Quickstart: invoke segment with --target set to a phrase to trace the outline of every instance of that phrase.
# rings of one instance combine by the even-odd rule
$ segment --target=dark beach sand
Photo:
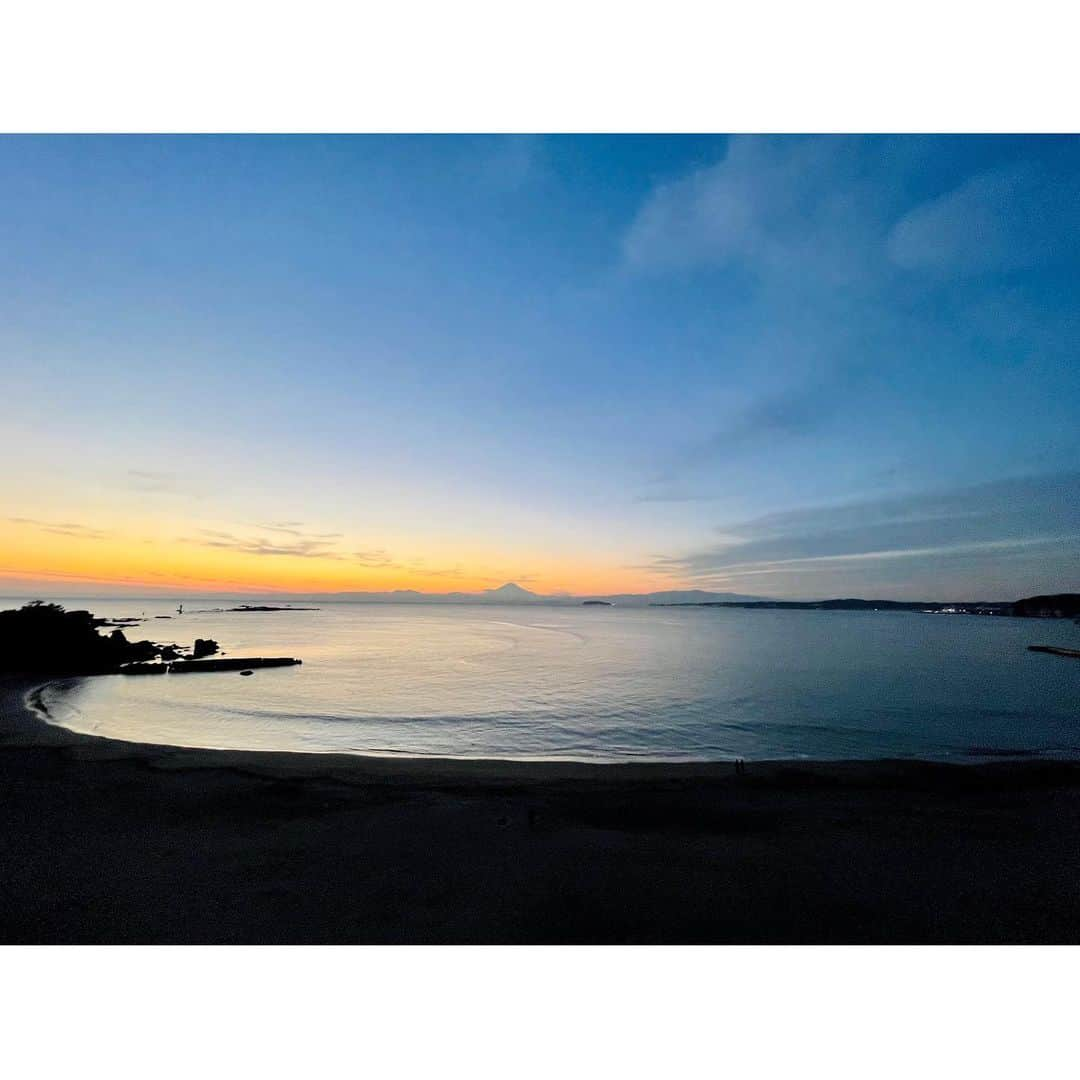
[[[30,680],[0,680],[0,943],[1066,943],[1080,941],[1080,764],[1036,761],[957,765],[903,762],[749,763],[747,776],[736,777],[730,764],[604,766],[378,759],[343,756],[184,750],[94,739],[47,727],[21,705]]]

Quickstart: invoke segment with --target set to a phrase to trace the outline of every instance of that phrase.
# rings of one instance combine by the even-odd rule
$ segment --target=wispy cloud
[[[487,186],[502,191],[515,191],[545,178],[549,174],[541,136],[536,135],[516,134],[495,137],[488,151],[480,158],[479,179]]]
[[[704,493],[676,490],[670,490],[665,487],[659,490],[635,496],[632,501],[636,503],[683,503],[712,502],[724,497],[718,494]],[[663,485],[665,481],[665,477],[657,477],[657,483]]]
[[[200,482],[172,471],[158,470],[128,469],[119,485],[123,488],[143,494],[177,496],[181,496],[199,499],[203,497],[205,492]]]
[[[366,550],[354,551],[351,555],[351,559],[361,565],[371,567],[394,567],[398,565],[386,549],[376,548]]]
[[[129,469],[126,474],[129,486],[135,490],[148,493],[159,492],[165,492],[172,493],[178,491],[178,479],[176,473],[133,469]]]
[[[89,575],[44,569],[33,569],[0,567],[0,575],[33,587],[40,581],[56,581],[88,582],[107,584],[147,584],[140,578],[123,576],[97,577]]]
[[[371,547],[347,551],[340,549],[344,534],[337,532],[316,532],[305,530],[303,522],[289,520],[263,523],[249,526],[254,532],[237,532],[205,528],[197,530],[197,536],[185,538],[187,542],[207,547],[239,552],[247,555],[287,557],[343,562],[367,569],[400,570],[419,576],[452,579],[477,577],[460,564],[449,566],[430,566],[424,558],[398,559],[385,547]],[[478,578],[487,581],[494,578]]]
[[[902,143],[890,138],[865,139],[808,137],[778,139],[745,135],[731,139],[724,159],[652,190],[622,238],[622,256],[627,267],[643,273],[732,264],[807,289],[862,288],[889,274],[891,267],[958,275],[1027,267],[1075,249],[1080,235],[1080,177],[1072,157],[1040,162],[1022,160],[969,175],[949,190],[913,207],[906,194],[908,178],[919,164],[918,147],[932,145],[926,140]]]
[[[303,528],[304,522],[272,522],[255,524],[253,527],[263,530],[282,533],[300,538],[319,540],[334,540],[343,538],[344,534],[337,532],[312,532]]]
[[[757,396],[731,412],[710,436],[687,444],[676,450],[658,468],[645,491],[634,499],[638,502],[703,502],[724,498],[735,481],[732,477],[717,476],[705,483],[713,490],[701,491],[701,470],[762,450],[774,450],[779,444],[809,440],[830,426],[851,400],[863,376],[861,369],[849,364],[827,367],[821,374]]]
[[[829,571],[833,588],[846,582],[862,587],[872,581],[859,568],[866,564],[908,559],[919,566],[904,573],[918,584],[933,585],[942,559],[965,561],[970,579],[985,557],[992,556],[995,563],[1008,554],[1035,559],[1048,583],[1064,588],[1077,585],[1080,571],[1080,472],[1000,481],[948,491],[801,509],[718,526],[716,542],[700,549],[655,557],[649,568],[695,583],[732,583],[765,575],[786,577],[795,588],[807,588],[798,581],[806,573]],[[963,578],[963,570],[950,564],[949,579]],[[818,595],[817,581],[808,585]]]
[[[856,281],[881,232],[882,186],[870,183],[865,166],[874,145],[842,138],[795,138],[778,140],[756,137],[733,137],[723,160],[656,188],[642,206],[623,238],[623,258],[628,269],[652,272],[712,265],[742,265],[759,274],[802,279],[809,284],[833,286]]]
[[[29,589],[36,589],[43,583],[56,581],[105,585],[111,589],[117,587],[164,590],[174,593],[179,589],[200,587],[213,591],[271,593],[277,591],[274,586],[254,586],[251,582],[235,581],[230,579],[198,577],[184,574],[147,571],[145,576],[112,575],[105,577],[43,569],[12,568],[0,567],[0,576]],[[164,582],[148,579],[165,579]]]
[[[459,564],[449,567],[430,567],[424,558],[416,558],[409,561],[406,565],[408,570],[426,577],[455,578],[461,578],[465,576],[465,569]],[[484,580],[494,580],[492,579],[480,579]]]
[[[905,269],[960,275],[1017,269],[1044,261],[1071,244],[1075,246],[1080,230],[1080,177],[1074,172],[1058,176],[1042,165],[1022,162],[974,175],[944,195],[916,207],[895,224],[887,240],[890,259]]]
[[[198,538],[192,541],[203,546],[232,550],[252,555],[265,556],[281,556],[340,560],[346,556],[334,550],[331,539],[321,535],[305,536],[297,533],[295,539],[270,540],[259,537],[243,537],[217,530],[199,529]]]
[[[461,563],[448,567],[430,566],[424,558],[413,558],[402,564],[405,569],[420,576],[453,580],[465,578],[483,583],[500,584],[504,583],[506,579],[483,575],[468,571]],[[523,574],[513,578],[518,582],[535,580],[531,574]]]
[[[779,438],[790,439],[812,435],[830,422],[849,397],[860,373],[850,365],[829,370],[811,379],[802,381],[762,395],[748,403],[708,440],[691,451],[690,458],[725,458],[749,448],[772,444]]]
[[[74,522],[55,522],[33,518],[19,517],[8,517],[9,521],[16,524],[30,526],[49,533],[77,538],[99,540],[110,536],[109,532]]]

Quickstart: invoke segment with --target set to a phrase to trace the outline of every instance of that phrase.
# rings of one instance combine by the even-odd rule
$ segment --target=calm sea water
[[[105,615],[147,615],[127,636],[190,644],[195,637],[215,637],[228,655],[299,655],[303,667],[259,670],[251,678],[228,673],[144,677],[106,676],[54,684],[42,696],[51,721],[74,730],[121,739],[205,747],[383,754],[588,760],[914,757],[959,759],[1021,753],[1080,755],[1080,662],[1027,652],[1031,642],[1080,647],[1080,628],[1072,622],[891,613],[791,612],[680,608],[327,604],[317,611],[246,613],[221,611],[224,601],[185,601],[185,614],[165,620],[175,606],[159,600],[67,601]]]

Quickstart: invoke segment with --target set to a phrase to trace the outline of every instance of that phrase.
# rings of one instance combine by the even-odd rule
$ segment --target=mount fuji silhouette
[[[500,602],[521,602],[536,601],[544,598],[512,582],[511,581],[497,588],[482,591],[478,596]]]

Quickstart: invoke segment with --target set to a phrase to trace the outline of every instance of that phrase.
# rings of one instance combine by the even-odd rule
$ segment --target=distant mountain
[[[494,589],[486,590],[480,595],[490,602],[532,602],[544,599],[537,594],[523,588],[515,583],[508,583]]]

